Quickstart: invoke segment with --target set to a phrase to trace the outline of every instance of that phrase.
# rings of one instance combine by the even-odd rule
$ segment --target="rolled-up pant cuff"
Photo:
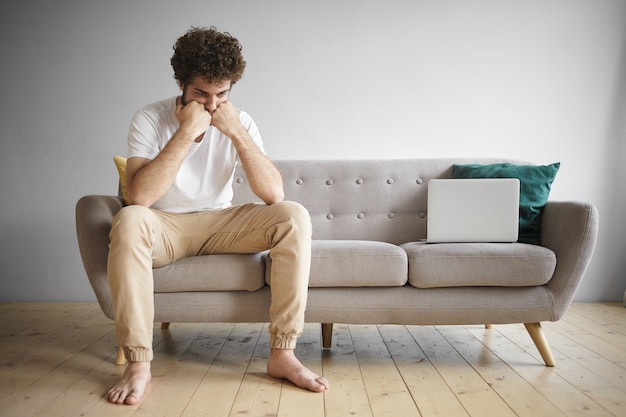
[[[152,361],[153,357],[153,353],[152,349],[140,348],[131,348],[124,346],[123,348],[127,361],[132,362],[147,362]]]
[[[297,341],[297,337],[284,336],[280,336],[270,335],[270,347],[273,349],[288,349],[292,350],[295,349]]]

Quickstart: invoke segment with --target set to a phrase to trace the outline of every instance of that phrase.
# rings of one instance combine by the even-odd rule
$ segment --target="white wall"
[[[276,159],[393,158],[455,156],[509,156],[541,163],[562,162],[551,198],[593,201],[601,211],[601,230],[595,258],[577,297],[579,301],[621,300],[626,283],[626,224],[621,217],[626,207],[625,171],[626,155],[626,0],[581,0],[309,1],[99,1],[3,1],[0,7],[1,79],[0,228],[0,301],[45,300],[94,300],[79,258],[74,225],[74,204],[83,194],[114,194],[117,190],[112,155],[125,153],[125,138],[131,114],[145,103],[178,93],[169,63],[173,41],[191,26],[215,26],[240,38],[248,64],[246,74],[233,92],[232,101],[253,116],[261,128],[269,154]]]

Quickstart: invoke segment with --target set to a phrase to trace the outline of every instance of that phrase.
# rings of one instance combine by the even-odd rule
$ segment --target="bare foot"
[[[127,367],[121,379],[107,392],[106,396],[110,402],[118,404],[126,404],[133,405],[138,403],[141,399],[148,383],[151,379],[150,362],[130,362]]]
[[[329,388],[329,383],[325,378],[317,375],[303,365],[296,357],[293,350],[287,349],[272,349],[270,357],[267,364],[267,374],[275,378],[286,379],[298,386],[298,387],[307,389],[314,392],[323,392]]]

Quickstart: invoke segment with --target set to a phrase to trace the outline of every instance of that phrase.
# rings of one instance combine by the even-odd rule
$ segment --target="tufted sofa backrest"
[[[426,238],[427,195],[428,180],[435,178],[452,178],[452,164],[478,163],[483,164],[506,162],[523,163],[517,160],[485,158],[473,159],[435,159],[366,160],[280,160],[274,161],[283,176],[286,199],[301,203],[309,210],[313,225],[313,239],[324,240],[370,240],[399,244]],[[234,180],[234,204],[260,200],[250,190],[243,170],[239,165]]]

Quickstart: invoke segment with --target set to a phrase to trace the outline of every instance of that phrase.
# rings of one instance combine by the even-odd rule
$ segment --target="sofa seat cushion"
[[[312,240],[312,255],[309,288],[332,287],[357,287],[402,286],[407,283],[408,262],[406,252],[398,246],[388,243],[375,241],[347,240]],[[269,274],[272,259],[268,257],[266,269],[267,283],[271,285]]]
[[[408,253],[409,265],[408,281],[413,287],[422,288],[453,287],[466,286],[496,286],[511,287],[543,285],[549,281],[556,269],[556,255],[549,249],[535,245],[520,243],[451,243],[433,244],[422,242],[414,242],[400,245]]]
[[[250,254],[220,254],[183,258],[173,263],[153,270],[154,280],[154,289],[155,293],[201,291],[228,291],[235,290],[256,291],[265,285],[265,259],[268,251]]]
[[[404,286],[407,282],[408,261],[406,252],[398,246],[389,243],[374,241],[344,240],[313,240],[312,245],[312,262],[309,287],[365,287],[388,286]]]

